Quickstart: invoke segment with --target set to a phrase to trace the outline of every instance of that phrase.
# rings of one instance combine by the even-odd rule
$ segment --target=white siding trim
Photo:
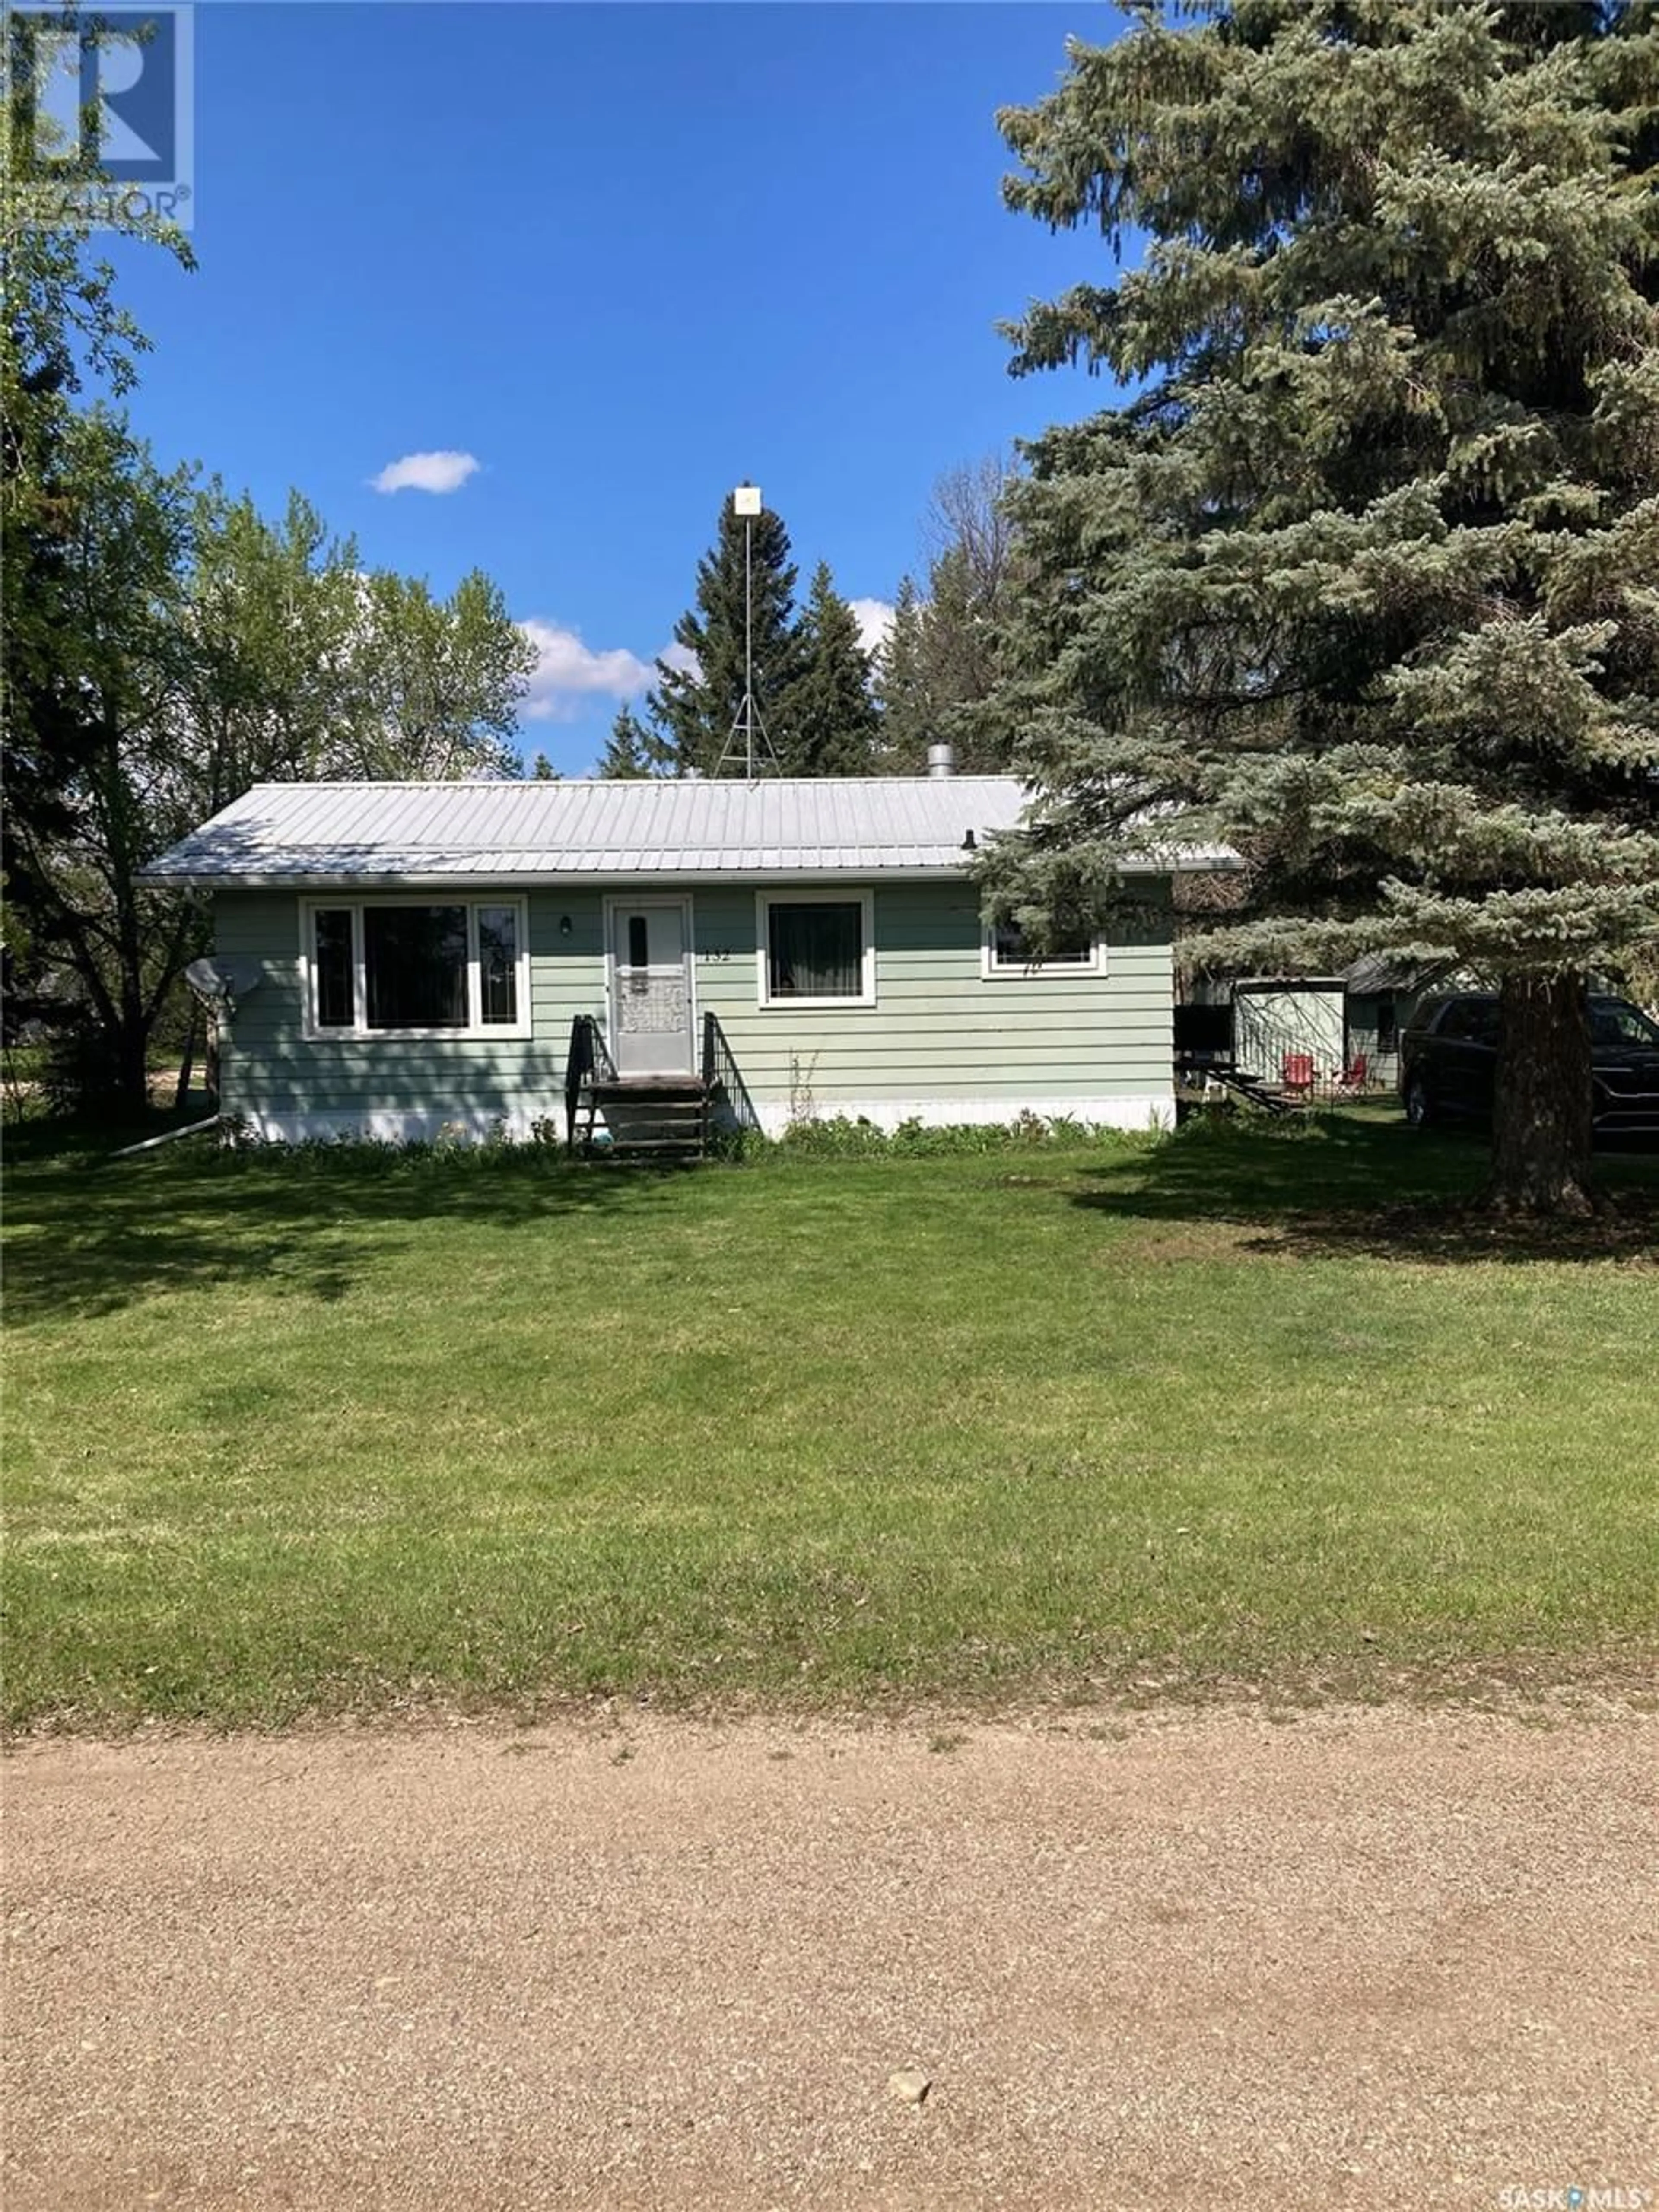
[[[927,1097],[826,1101],[811,1118],[862,1120],[890,1133],[904,1121],[918,1121],[929,1127],[971,1125],[1006,1127],[1025,1115],[1130,1132],[1166,1130],[1175,1126],[1171,1092],[1139,1095],[981,1099]],[[549,1100],[495,1113],[479,1109],[446,1112],[437,1108],[380,1108],[360,1111],[301,1109],[272,1113],[246,1109],[240,1116],[256,1139],[281,1145],[354,1139],[401,1144],[434,1141],[445,1134],[472,1143],[502,1136],[514,1142],[529,1141],[534,1121],[554,1121],[562,1129],[562,1102]],[[766,1136],[781,1136],[793,1119],[787,1100],[755,1101],[755,1113]]]
[[[1085,1096],[1073,1095],[982,1098],[917,1095],[868,1098],[828,1097],[820,1092],[811,1119],[866,1121],[889,1133],[905,1121],[918,1121],[928,1127],[958,1126],[1008,1126],[1028,1114],[1047,1121],[1062,1119],[1094,1127],[1145,1131],[1174,1128],[1175,1111],[1172,1089],[1139,1094]],[[769,1136],[781,1135],[793,1118],[788,1100],[755,1099],[754,1109],[763,1132]]]
[[[398,1145],[434,1141],[444,1136],[474,1144],[504,1137],[514,1143],[531,1141],[534,1121],[556,1122],[562,1142],[564,1112],[562,1091],[556,1099],[550,1090],[544,1103],[522,1103],[513,1110],[471,1109],[446,1110],[441,1107],[377,1108],[361,1110],[300,1109],[267,1112],[245,1108],[237,1116],[259,1141],[287,1145],[348,1140],[373,1141]]]

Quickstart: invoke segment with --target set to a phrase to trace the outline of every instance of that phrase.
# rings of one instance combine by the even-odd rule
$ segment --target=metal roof
[[[584,878],[858,876],[965,872],[976,839],[1017,826],[1029,796],[1025,786],[1008,776],[817,779],[258,784],[154,862],[145,874],[151,883],[273,884],[448,882],[531,884]],[[1146,872],[1228,866],[1229,854],[1189,851],[1152,854],[1139,865]]]

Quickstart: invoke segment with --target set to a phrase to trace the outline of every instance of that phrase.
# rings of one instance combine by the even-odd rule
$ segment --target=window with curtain
[[[829,902],[769,902],[767,908],[767,975],[769,1000],[812,999],[862,1000],[865,996],[865,909],[861,900]]]

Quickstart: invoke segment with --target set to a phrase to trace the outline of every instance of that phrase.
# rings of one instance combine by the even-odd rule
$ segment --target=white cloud
[[[413,489],[432,494],[448,494],[459,489],[481,465],[477,458],[469,453],[453,451],[430,451],[407,454],[388,464],[370,481],[374,489],[383,494],[392,494],[404,489]]]
[[[856,598],[848,603],[859,627],[860,642],[866,653],[873,653],[889,635],[894,620],[894,608],[891,604],[877,598]]]
[[[676,641],[665,647],[659,656],[665,666],[673,671],[696,678],[700,675],[700,664],[696,654],[690,648]]]
[[[573,720],[584,702],[597,696],[624,701],[647,690],[654,677],[653,668],[625,648],[596,649],[585,644],[577,630],[553,623],[531,617],[519,625],[536,649],[538,659],[521,711],[526,720]]]

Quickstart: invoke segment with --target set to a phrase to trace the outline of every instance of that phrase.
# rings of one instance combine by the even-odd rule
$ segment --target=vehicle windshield
[[[1590,1024],[1593,1043],[1598,1046],[1619,1046],[1659,1047],[1659,1026],[1633,1006],[1623,1002],[1605,1001],[1591,1004]]]

